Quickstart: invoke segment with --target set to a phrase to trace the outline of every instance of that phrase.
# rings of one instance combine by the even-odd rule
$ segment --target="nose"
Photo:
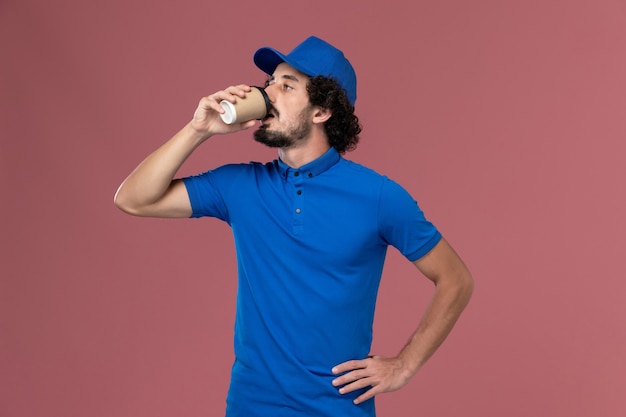
[[[271,84],[264,87],[264,89],[270,101],[270,103],[274,103],[275,102],[274,97],[275,99],[274,93],[274,89],[272,88],[274,84]]]

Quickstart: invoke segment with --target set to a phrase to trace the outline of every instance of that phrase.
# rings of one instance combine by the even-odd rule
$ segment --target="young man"
[[[427,221],[415,201],[395,182],[340,155],[356,146],[361,128],[353,111],[356,98],[356,75],[341,51],[319,38],[309,37],[287,55],[268,47],[255,52],[254,63],[270,76],[265,87],[272,109],[254,135],[256,140],[277,149],[279,158],[269,163],[230,164],[190,178],[174,179],[176,172],[191,153],[211,137],[253,127],[255,120],[227,126],[220,118],[222,99],[234,103],[251,89],[246,85],[232,86],[202,99],[190,123],[142,162],[121,185],[114,200],[120,209],[135,216],[186,217],[212,216],[229,223],[234,233],[239,275],[235,332],[235,359],[227,402],[227,416],[263,417],[300,416],[375,416],[373,396],[403,387],[443,342],[471,297],[473,281],[467,268],[434,226]],[[388,245],[394,246],[437,287],[417,329],[396,357],[388,358],[370,355],[374,306]]]

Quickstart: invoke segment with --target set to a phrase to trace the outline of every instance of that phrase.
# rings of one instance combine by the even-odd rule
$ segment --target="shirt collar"
[[[289,166],[279,159],[277,159],[277,164],[280,174],[284,177],[303,174],[308,177],[313,177],[321,174],[336,164],[341,158],[335,147],[332,147],[318,158],[296,169]],[[298,174],[294,173],[298,172]]]

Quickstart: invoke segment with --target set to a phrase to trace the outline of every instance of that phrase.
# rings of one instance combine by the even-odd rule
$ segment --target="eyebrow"
[[[296,77],[296,76],[288,74],[285,74],[280,77],[281,78],[291,80],[297,82],[301,81]],[[273,75],[272,74],[269,78],[269,80],[274,80],[277,78]]]
[[[287,79],[297,82],[299,82],[299,79],[293,75],[286,74],[281,77]]]

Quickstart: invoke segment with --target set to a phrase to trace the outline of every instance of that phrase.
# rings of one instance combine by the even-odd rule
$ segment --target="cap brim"
[[[268,75],[272,75],[278,65],[286,61],[286,56],[278,51],[272,48],[268,47],[263,47],[256,51],[253,58],[255,65],[260,69]]]

